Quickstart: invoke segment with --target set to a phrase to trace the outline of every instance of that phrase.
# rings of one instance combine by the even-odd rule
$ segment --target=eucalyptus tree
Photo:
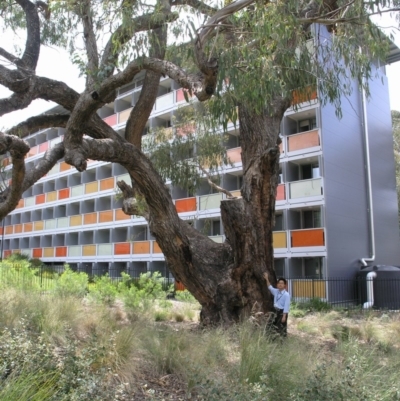
[[[0,4],[1,25],[5,31],[26,35],[25,47],[20,50],[0,47],[0,83],[12,92],[11,96],[0,100],[0,116],[26,107],[36,99],[51,100],[69,112],[64,115],[37,115],[19,124],[0,136],[0,153],[10,152],[12,159],[12,185],[1,194],[0,218],[15,208],[23,192],[50,170],[61,158],[81,172],[86,170],[88,159],[118,163],[128,169],[132,183],[118,183],[125,197],[123,209],[127,214],[142,212],[163,252],[168,266],[173,275],[187,287],[202,305],[202,323],[232,323],[247,315],[257,301],[264,311],[271,309],[271,300],[262,276],[267,270],[274,281],[272,235],[279,164],[279,132],[283,114],[291,105],[294,90],[301,91],[309,87],[318,87],[319,102],[334,102],[340,115],[340,99],[353,89],[352,81],[368,89],[367,83],[374,73],[370,61],[382,59],[389,44],[370,20],[372,14],[397,10],[398,1],[378,0],[239,0],[223,5],[205,0],[119,0],[60,0],[56,1],[2,0]],[[175,175],[176,181],[182,183],[182,174],[173,173],[179,167],[188,167],[188,163],[167,163],[159,173],[155,156],[148,157],[142,150],[142,133],[156,99],[160,79],[162,75],[172,78],[200,103],[204,101],[214,127],[226,127],[228,120],[238,121],[243,165],[242,197],[231,197],[221,202],[221,213],[226,239],[225,243],[217,244],[179,218],[162,176]],[[86,79],[84,92],[78,93],[63,82],[39,76],[36,72],[41,46],[54,45],[66,48]],[[96,111],[115,99],[117,88],[130,82],[141,72],[145,72],[144,84],[138,101],[130,113],[123,137],[101,120]],[[46,152],[34,169],[25,171],[24,158],[30,147],[20,137],[45,127],[65,127],[64,141]],[[228,162],[216,146],[209,166]],[[207,164],[199,158],[200,170],[209,179],[212,175],[204,168]],[[160,146],[157,154],[165,156]]]

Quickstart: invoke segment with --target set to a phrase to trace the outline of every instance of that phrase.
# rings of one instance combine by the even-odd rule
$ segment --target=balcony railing
[[[215,209],[220,208],[220,203],[223,198],[221,193],[220,193],[215,194],[202,196],[199,197],[199,210]]]
[[[297,181],[289,183],[290,199],[294,199],[308,197],[322,196],[322,179],[320,178],[313,179]]]
[[[287,235],[286,231],[275,231],[277,232],[273,232],[273,247],[274,249],[281,248],[287,248]]]
[[[313,228],[315,229],[310,229],[294,230],[290,231],[291,245],[292,248],[301,247],[316,247],[325,245],[325,234],[323,228]]]
[[[241,155],[241,147],[237,147],[235,148],[234,148],[227,150],[227,155],[230,162],[235,163],[242,162]]]
[[[287,139],[287,146],[288,152],[292,152],[302,150],[309,148],[319,147],[320,143],[319,130],[313,130],[288,136]]]

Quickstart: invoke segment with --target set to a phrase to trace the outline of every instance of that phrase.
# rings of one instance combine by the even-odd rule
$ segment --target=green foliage
[[[121,295],[123,299],[125,307],[132,310],[138,309],[147,309],[156,299],[165,298],[166,294],[170,289],[164,292],[163,287],[164,279],[159,272],[148,272],[146,273],[142,273],[137,281],[136,280],[130,288],[124,287],[127,289],[122,291]]]
[[[170,180],[175,185],[186,190],[190,193],[194,192],[202,183],[205,169],[209,171],[209,175],[217,185],[220,180],[219,170],[221,166],[230,164],[226,151],[224,140],[225,136],[218,132],[219,128],[210,117],[208,105],[192,103],[190,105],[178,109],[174,119],[174,128],[158,128],[143,138],[143,150],[149,154],[150,159],[164,180]]]
[[[89,293],[90,297],[99,302],[104,303],[108,305],[112,305],[115,301],[118,293],[118,283],[111,278],[110,278],[108,274],[100,276],[95,276],[93,284],[89,286]]]
[[[20,259],[11,258],[3,260],[0,264],[0,288],[16,288],[28,290],[40,290],[40,283],[38,279],[35,274],[37,270],[32,269],[28,261],[24,258]]]
[[[88,274],[81,272],[75,272],[70,269],[68,265],[65,265],[65,270],[56,281],[54,289],[55,294],[63,297],[70,296],[83,297],[86,295],[88,287]]]
[[[333,308],[332,307],[329,303],[319,298],[315,297],[316,298],[311,298],[308,300],[304,302],[294,303],[292,304],[293,308],[293,309],[297,309],[306,310],[313,312],[324,312],[329,311]]]
[[[196,303],[198,302],[195,298],[189,291],[185,289],[186,290],[181,291],[177,291],[175,294],[175,298],[180,301],[192,303]]]

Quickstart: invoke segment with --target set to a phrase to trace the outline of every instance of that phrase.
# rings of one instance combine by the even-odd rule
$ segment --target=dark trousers
[[[288,316],[286,316],[286,318],[285,322],[282,322],[283,314],[283,309],[275,309],[276,311],[276,316],[273,323],[273,326],[276,332],[281,336],[286,337],[287,335],[287,324]]]

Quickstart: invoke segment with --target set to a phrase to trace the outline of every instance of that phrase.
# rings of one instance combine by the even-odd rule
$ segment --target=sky
[[[84,88],[84,79],[80,77],[78,69],[70,62],[68,54],[63,50],[42,46],[39,60],[37,68],[37,75],[44,76],[53,79],[63,81],[80,93]],[[15,125],[29,117],[43,112],[53,107],[54,103],[41,100],[36,100],[26,109],[17,111],[0,117],[0,131]],[[400,111],[400,61],[386,67],[386,72],[388,79],[390,101],[391,109]],[[2,46],[12,52],[12,37],[2,33]],[[0,98],[8,97],[11,93],[7,89],[0,85]],[[400,49],[400,32],[395,37],[395,43]],[[379,26],[385,25],[390,26],[391,22],[387,22]]]

